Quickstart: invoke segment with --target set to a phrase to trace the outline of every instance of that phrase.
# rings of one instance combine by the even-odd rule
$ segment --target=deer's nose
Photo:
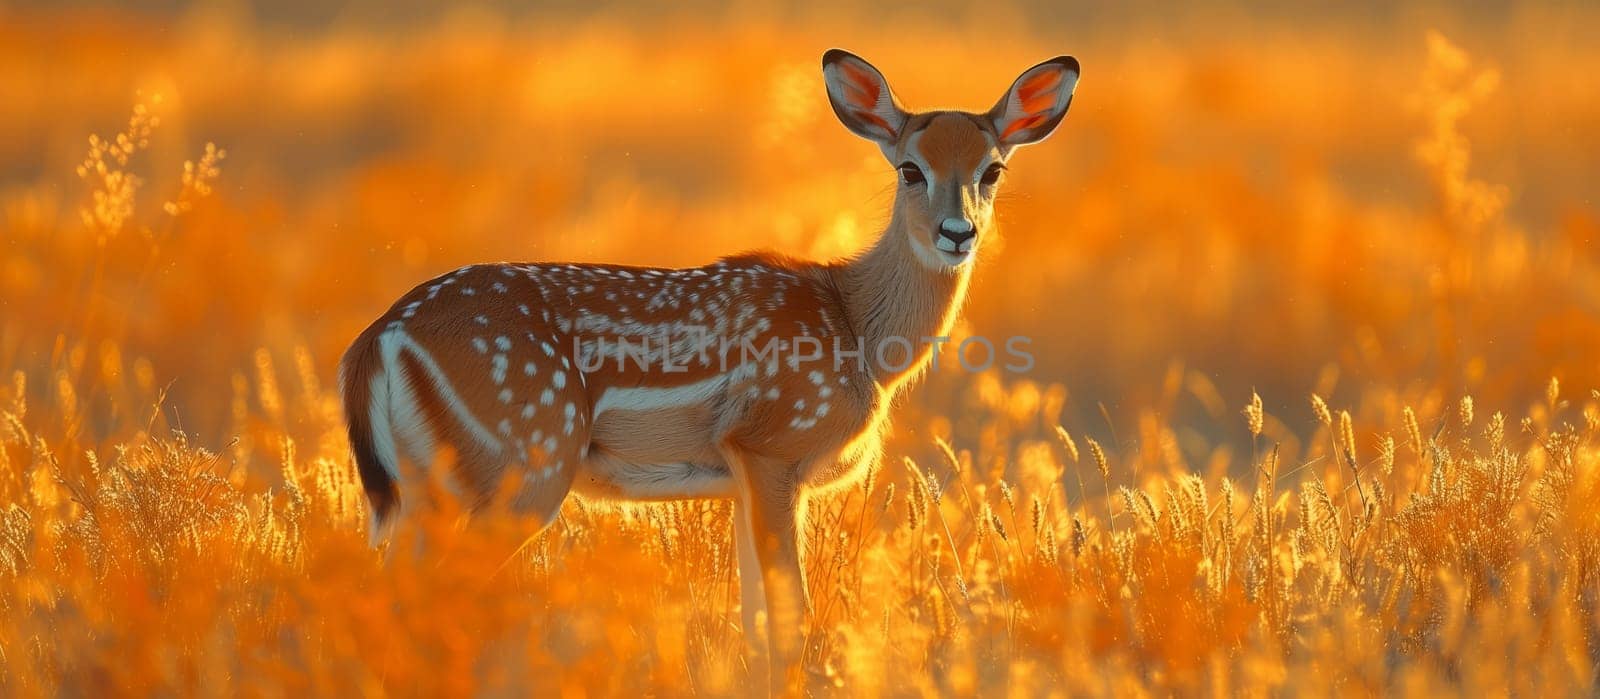
[[[940,227],[938,247],[949,252],[969,252],[976,233],[975,226],[971,221],[957,217],[951,217],[943,220]]]

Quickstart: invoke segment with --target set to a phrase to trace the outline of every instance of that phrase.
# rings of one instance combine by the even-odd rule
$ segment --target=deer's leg
[[[548,444],[554,449],[533,448],[531,453],[521,457],[521,461],[508,468],[506,478],[513,479],[515,495],[511,502],[512,510],[534,521],[538,531],[550,525],[558,515],[562,504],[570,491],[577,472],[585,455],[588,429],[580,429],[574,434]]]
[[[722,447],[738,486],[738,508],[748,523],[755,556],[759,565],[767,615],[767,643],[773,687],[777,689],[798,688],[805,619],[805,598],[799,547],[799,495],[796,464],[746,451],[731,440],[725,440]],[[742,582],[743,590],[748,593],[751,585]],[[747,625],[751,614],[746,612]]]
[[[734,541],[737,551],[741,589],[741,610],[746,643],[752,657],[758,657],[765,654],[766,594],[762,580],[763,571],[757,551],[751,508],[741,496],[735,500],[733,515],[734,523]]]

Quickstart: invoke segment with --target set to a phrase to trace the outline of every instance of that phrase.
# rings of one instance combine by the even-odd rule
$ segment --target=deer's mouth
[[[963,252],[962,251],[952,252],[941,249],[938,252],[939,258],[952,267],[961,265],[971,259],[972,255],[970,250]]]
[[[952,235],[942,231],[934,237],[934,246],[942,259],[953,265],[962,263],[971,257],[973,246],[977,237],[972,233]]]

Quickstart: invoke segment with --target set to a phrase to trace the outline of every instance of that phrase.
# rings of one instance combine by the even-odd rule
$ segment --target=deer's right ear
[[[825,82],[831,106],[844,125],[856,134],[875,142],[887,152],[894,147],[909,116],[895,98],[886,80],[879,71],[860,57],[840,49],[831,49],[824,54],[822,64]]]

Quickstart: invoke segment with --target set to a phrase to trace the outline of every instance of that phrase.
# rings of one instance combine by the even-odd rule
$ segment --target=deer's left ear
[[[1013,148],[1043,140],[1056,128],[1068,110],[1080,72],[1078,62],[1070,56],[1060,56],[1041,63],[1024,72],[989,113],[1002,147]]]

